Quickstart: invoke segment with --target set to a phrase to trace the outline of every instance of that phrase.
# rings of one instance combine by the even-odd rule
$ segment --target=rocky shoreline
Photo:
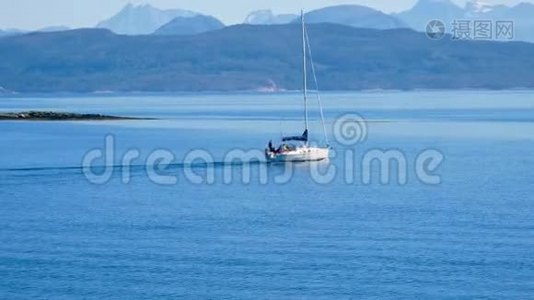
[[[82,114],[62,112],[40,111],[29,111],[27,112],[18,112],[0,113],[0,121],[5,120],[37,121],[95,121],[118,120],[148,120],[147,118],[143,118],[123,117],[106,115],[98,114]]]

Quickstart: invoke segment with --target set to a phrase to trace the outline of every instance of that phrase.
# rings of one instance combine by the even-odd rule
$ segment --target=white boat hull
[[[286,151],[278,153],[267,151],[266,154],[266,158],[268,162],[297,162],[316,161],[320,161],[325,160],[329,158],[329,148],[309,147],[303,147],[295,150],[290,151]]]

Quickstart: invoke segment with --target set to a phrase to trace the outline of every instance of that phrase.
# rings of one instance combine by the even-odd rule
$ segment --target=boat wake
[[[191,164],[181,163],[169,164],[164,168],[169,170],[176,169],[183,169],[190,168],[194,169],[205,168],[215,168],[234,167],[260,165],[276,165],[276,164],[264,161],[256,160],[252,161],[240,161],[230,162],[190,163]],[[0,172],[37,172],[44,171],[42,172],[51,171],[82,171],[88,168],[81,166],[75,166],[55,167],[40,167],[18,168],[8,168],[0,169]],[[99,165],[95,166],[91,166],[90,168],[96,170],[110,168],[116,170],[129,169],[133,171],[138,170],[144,170],[147,168],[151,167],[157,168],[157,165]]]

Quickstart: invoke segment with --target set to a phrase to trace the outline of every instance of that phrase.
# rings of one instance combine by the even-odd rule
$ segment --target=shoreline
[[[152,118],[145,118],[127,117],[115,116],[99,114],[83,114],[63,112],[41,111],[30,111],[26,112],[12,112],[4,113],[0,112],[0,121],[109,121],[132,120],[155,120]]]
[[[33,97],[38,98],[48,98],[57,97],[61,98],[70,97],[92,97],[101,98],[128,97],[165,96],[201,95],[272,95],[297,94],[302,92],[299,90],[283,90],[264,92],[266,91],[248,90],[237,90],[227,91],[206,90],[202,91],[163,91],[159,92],[131,91],[120,91],[103,93],[93,92],[54,92],[50,93],[42,92],[20,93],[0,93],[0,99],[11,99],[15,98],[20,99]],[[320,94],[334,94],[357,93],[367,94],[382,93],[431,93],[435,92],[439,93],[444,92],[493,92],[497,93],[502,92],[534,92],[534,88],[518,88],[496,89],[471,88],[457,89],[430,89],[418,88],[416,89],[373,89],[351,90],[321,90]]]

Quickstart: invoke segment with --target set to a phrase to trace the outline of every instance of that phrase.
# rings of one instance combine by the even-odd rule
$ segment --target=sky
[[[149,4],[162,9],[176,8],[187,9],[215,16],[228,25],[242,22],[249,12],[260,9],[271,9],[276,13],[296,13],[301,9],[310,10],[338,4],[357,4],[369,6],[387,12],[396,12],[408,9],[414,5],[417,0],[0,0],[0,28],[14,28],[26,30],[33,30],[51,26],[67,26],[72,28],[87,27],[94,27],[98,22],[110,17],[116,13],[125,5],[129,3],[138,4]],[[522,0],[483,0],[487,3],[512,5],[518,3]],[[460,5],[465,5],[465,0],[452,0]],[[534,0],[523,0],[522,2],[534,2]]]

